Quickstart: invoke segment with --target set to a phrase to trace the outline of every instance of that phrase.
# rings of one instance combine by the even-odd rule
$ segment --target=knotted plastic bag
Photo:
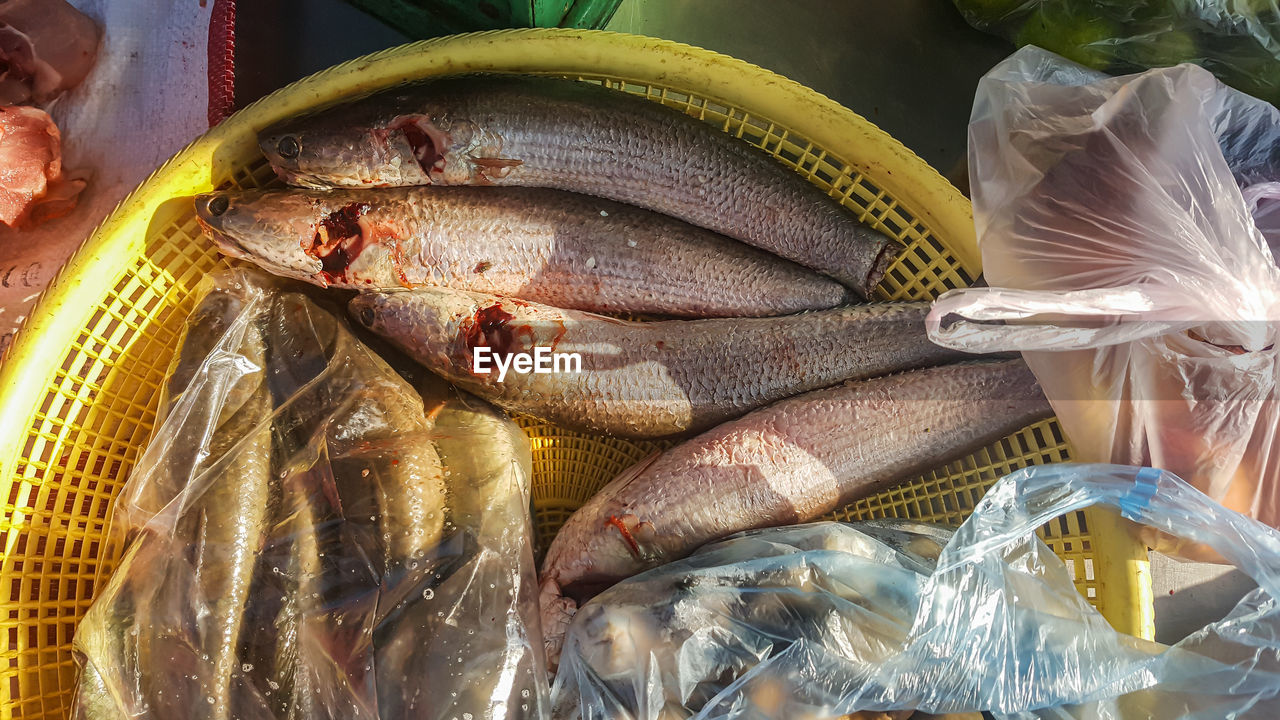
[[[991,71],[979,84],[970,126],[970,168],[976,227],[989,287],[951,291],[937,300],[928,320],[930,338],[942,345],[977,352],[1021,350],[1050,400],[1080,460],[1166,467],[1223,504],[1274,526],[1280,523],[1280,448],[1272,448],[1277,429],[1275,322],[1280,319],[1280,271],[1251,213],[1273,194],[1280,121],[1275,108],[1222,86],[1206,71],[1189,64],[1115,79],[1099,75],[1036,48],[1025,48]],[[1148,533],[1145,539],[1163,550],[1201,556],[1198,549]]]
[[[801,545],[802,534],[835,536],[831,523],[753,532],[727,539],[688,559],[630,578],[588,603],[574,620],[553,691],[553,705],[563,717],[726,720],[839,717],[860,711],[904,718],[917,711],[939,714],[988,711],[998,718],[1074,718],[1080,720],[1271,719],[1280,714],[1280,533],[1225,508],[1166,471],[1123,466],[1056,464],[1022,469],[1000,479],[941,551],[933,570],[902,561],[903,554],[854,551],[847,544]],[[1033,533],[1058,516],[1093,505],[1113,507],[1131,520],[1208,547],[1252,577],[1259,585],[1225,617],[1169,647],[1117,633],[1077,590],[1067,566]]]

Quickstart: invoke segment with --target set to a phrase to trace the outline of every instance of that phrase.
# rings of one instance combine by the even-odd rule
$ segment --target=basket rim
[[[0,363],[0,418],[30,418],[66,353],[114,280],[136,259],[153,224],[164,224],[184,211],[168,201],[211,189],[232,175],[234,151],[253,143],[260,128],[320,106],[417,79],[474,72],[550,73],[601,76],[684,89],[725,105],[750,108],[752,113],[800,133],[867,176],[936,235],[944,237],[960,264],[975,277],[981,268],[969,200],[921,158],[871,122],[820,93],[773,72],[737,58],[677,42],[609,31],[540,28],[478,32],[421,41],[383,50],[317,72],[261,98],[194,140],[162,165],[125,198],[86,239],[41,294]],[[0,432],[0,483],[11,484],[29,426],[12,420]]]

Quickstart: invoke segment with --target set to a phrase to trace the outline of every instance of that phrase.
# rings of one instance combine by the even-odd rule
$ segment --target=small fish
[[[743,530],[809,521],[876,490],[942,464],[1052,414],[1050,407],[1026,363],[1017,361],[964,363],[845,384],[789,398],[724,424],[631,467],[588,500],[561,528],[545,556],[541,572],[543,621],[551,660],[557,655],[565,625],[579,601],[612,584],[648,568],[683,557],[706,542]]]
[[[221,429],[210,445],[210,458],[228,458],[217,464],[218,475],[179,523],[178,532],[198,551],[192,560],[199,594],[188,599],[208,611],[198,613],[200,654],[209,657],[209,695],[213,703],[199,703],[191,709],[192,717],[231,718],[235,678],[241,665],[237,652],[254,569],[262,547],[267,519],[271,462],[270,396],[263,385]],[[261,358],[261,338],[257,338],[257,354]]]
[[[368,529],[381,546],[383,569],[421,555],[439,543],[443,532],[445,495],[443,469],[430,437],[430,426],[420,396],[379,357],[357,340],[342,320],[298,292],[285,292],[278,295],[267,329],[269,380],[278,404],[290,403],[277,422],[277,432],[292,433],[297,453],[305,450],[305,445],[322,435],[335,484],[348,505],[359,496],[370,512],[363,513],[348,507],[343,514],[358,524],[371,515],[377,519]]]
[[[278,458],[275,473],[279,478],[274,525],[255,579],[251,620],[242,648],[254,687],[246,706],[269,708],[278,718],[374,717],[379,712],[376,685],[377,652],[371,634],[381,615],[396,604],[410,567],[425,568],[444,538],[446,496],[442,463],[431,441],[431,422],[416,391],[375,354],[357,340],[341,319],[298,292],[277,292],[266,323],[268,384],[278,407],[273,425]],[[403,628],[412,643],[422,628]]]
[[[408,601],[380,623],[373,636],[377,650],[379,714],[381,719],[447,720],[472,715],[478,718],[546,718],[547,688],[537,602],[537,587],[529,511],[532,462],[528,439],[508,416],[486,403],[437,381],[418,386],[433,422],[432,435],[443,464],[448,468],[449,525],[452,530],[433,559],[444,562],[439,581],[410,582],[415,592],[398,593]]]
[[[781,398],[854,378],[863,378],[943,362],[960,356],[928,341],[923,320],[929,309],[926,303],[865,305],[810,312],[786,317],[647,322],[632,322],[487,295],[442,289],[424,289],[406,293],[364,293],[352,299],[348,308],[358,321],[446,379],[511,411],[526,413],[573,428],[628,437],[661,437],[702,430]],[[493,363],[542,352],[580,355],[580,369],[566,359],[559,372],[475,371],[476,352],[489,352]]]
[[[901,249],[896,242],[868,227],[814,184],[750,144],[673,108],[595,84],[555,78],[508,76],[465,76],[398,87],[271,127],[259,134],[260,146],[278,175],[288,183],[308,187],[377,187],[423,185],[512,185],[553,188],[602,197],[652,210],[742,241],[828,275],[868,298]]]
[[[140,471],[147,481],[127,485],[117,504],[121,521],[132,529],[140,528],[176,500],[174,507],[185,513],[195,488],[205,486],[197,478],[209,469],[211,440],[223,425],[235,418],[244,419],[239,410],[263,387],[261,321],[267,305],[262,290],[248,274],[233,272],[223,275],[217,284],[208,279],[199,292],[203,293],[182,328],[166,380],[161,386],[155,426],[157,433],[140,463]],[[222,432],[218,437],[235,442],[237,434]],[[182,415],[173,422],[166,422],[175,411]]]
[[[100,671],[91,663],[86,662],[83,667],[80,681],[77,687],[73,701],[72,720],[125,720],[128,716],[118,707]]]
[[[223,253],[258,264],[270,272],[323,286],[363,290],[394,290],[429,285],[507,295],[568,308],[601,312],[662,314],[685,317],[774,315],[835,306],[850,297],[842,285],[797,265],[703,229],[652,212],[578,194],[534,188],[419,188],[309,191],[299,190],[201,195],[195,200],[198,217],[207,234]]]
[[[903,562],[895,548],[856,524],[823,522],[743,532],[703,546],[688,557],[624,580],[591,600],[575,617],[567,637],[566,652],[553,689],[553,717],[586,720],[621,717],[642,718],[737,717],[759,719],[889,718],[878,713],[845,715],[835,711],[833,699],[854,673],[825,686],[777,668],[791,666],[797,643],[821,657],[826,673],[882,662],[904,645],[924,583],[935,563]],[[888,526],[905,544],[934,538]],[[814,688],[810,697],[798,698],[795,683]],[[610,697],[610,707],[599,702],[600,697]],[[908,711],[891,716],[905,719]]]

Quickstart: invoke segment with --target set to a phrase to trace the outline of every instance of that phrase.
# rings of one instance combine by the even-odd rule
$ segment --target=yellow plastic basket
[[[50,285],[0,368],[0,648],[0,718],[50,719],[67,717],[76,673],[69,646],[77,623],[112,569],[120,550],[106,538],[112,503],[151,432],[159,387],[198,279],[225,263],[201,237],[188,196],[219,187],[255,187],[275,181],[256,148],[255,133],[264,126],[312,108],[418,78],[482,71],[561,75],[601,83],[683,110],[780,158],[864,218],[903,242],[907,248],[878,291],[883,298],[928,298],[971,281],[981,272],[969,203],[920,158],[862,118],[821,95],[766,70],[706,50],[637,36],[577,30],[518,30],[452,37],[408,45],[337,66],[270,95],[203,136],[162,167],[109,217]],[[959,524],[996,477],[1016,467],[1065,460],[1067,447],[1056,424],[1044,421],[948,466],[837,513],[840,518],[905,517]],[[1069,562],[1080,589],[1119,630],[1150,638],[1153,632],[1145,550],[1128,539],[1111,515],[1087,511],[1063,517],[1042,532],[1055,551]],[[612,476],[656,445],[594,437],[521,418],[533,446],[535,465],[534,503],[539,543],[543,546],[562,521]]]

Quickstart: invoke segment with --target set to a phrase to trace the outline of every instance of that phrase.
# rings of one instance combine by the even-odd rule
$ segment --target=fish
[[[275,717],[379,717],[374,629],[414,578],[429,566],[443,541],[446,526],[444,470],[431,439],[431,422],[416,391],[355,336],[341,318],[300,292],[275,292],[265,331],[268,344],[267,381],[278,409],[273,426],[278,456],[278,511],[256,579],[251,626],[242,651],[253,678],[253,690],[244,703],[249,708],[266,707]],[[421,628],[401,628],[410,643],[421,640]]]
[[[263,542],[267,519],[271,466],[271,399],[262,374],[266,350],[261,332],[250,312],[236,349],[236,361],[251,370],[240,377],[224,399],[231,399],[235,409],[223,403],[211,436],[203,448],[184,494],[193,496],[174,529],[175,537],[195,551],[189,553],[196,593],[187,600],[196,606],[197,650],[206,664],[200,678],[204,698],[211,698],[213,703],[197,702],[188,709],[192,717],[232,718],[233,689],[240,667],[237,651],[254,568]],[[226,318],[225,312],[243,303],[240,296],[214,290],[200,307],[207,312],[197,313],[184,338],[171,387],[188,380],[184,371],[196,355],[209,355],[207,340],[201,332],[209,318]],[[208,433],[207,422],[185,423],[183,428],[198,425]]]
[[[358,341],[340,318],[298,292],[284,292],[278,295],[267,336],[271,346],[270,381],[278,403],[292,404],[281,423],[303,444],[322,434],[328,459],[339,493],[349,498],[362,497],[370,512],[343,511],[354,523],[375,515],[377,528],[370,528],[371,536],[379,539],[382,570],[423,555],[440,542],[443,533],[445,496],[443,468],[430,436],[430,426],[420,396],[379,357]]]
[[[841,284],[797,265],[703,229],[649,211],[574,193],[536,188],[412,187],[368,190],[223,192],[197,196],[194,203],[201,226],[222,253],[257,264],[272,273],[326,287],[365,290],[396,290],[426,285],[493,293],[584,311],[693,317],[766,316],[841,305],[852,296]]]
[[[177,532],[198,550],[192,561],[198,594],[188,600],[200,603],[206,610],[198,613],[200,655],[209,657],[209,676],[206,698],[213,698],[213,703],[197,703],[190,709],[192,717],[235,718],[232,705],[241,664],[237,653],[254,570],[263,545],[268,514],[271,471],[271,399],[263,384],[259,390],[215,436],[209,450],[212,458],[227,458],[216,465],[216,476],[194,504],[189,515],[181,520]],[[261,349],[261,338],[257,339],[258,353]]]
[[[633,438],[664,437],[703,430],[783,397],[857,378],[944,362],[962,356],[928,341],[923,320],[929,309],[926,303],[859,305],[779,317],[635,322],[482,294],[426,287],[413,292],[359,294],[349,302],[348,311],[359,322],[447,380],[510,411],[536,416],[575,429]],[[559,372],[500,371],[490,364],[545,353],[547,368],[554,370],[552,352],[565,358]],[[491,354],[478,367],[477,352]],[[574,352],[580,357],[579,368],[571,363]]]
[[[291,185],[316,188],[433,185],[509,185],[552,188],[601,197],[658,212],[744,242],[828,275],[868,299],[900,251],[900,244],[868,226],[817,186],[752,145],[672,107],[592,83],[548,77],[476,75],[445,78],[397,87],[270,127],[259,133],[259,146],[279,177]]]
[[[439,582],[413,583],[413,592],[398,593],[409,601],[381,622],[374,635],[377,651],[379,714],[381,719],[410,718],[445,720],[464,716],[526,718],[545,717],[547,680],[543,657],[529,511],[532,463],[528,439],[501,410],[435,380],[417,385],[433,420],[433,441],[448,472],[448,507],[451,531],[434,558],[445,561]]]
[[[550,545],[540,574],[543,627],[547,640],[549,663],[553,665],[564,630],[578,603],[614,583],[657,565],[681,558],[703,544],[742,530],[810,521],[856,499],[951,460],[1053,414],[1032,373],[1021,360],[960,363],[843,384],[785,399],[719,426],[628,468],[591,498],[567,520]]]
[[[749,531],[703,546],[687,558],[622,581],[587,603],[574,619],[562,663],[552,691],[554,716],[571,720],[688,718],[692,716],[778,718],[886,717],[876,713],[844,715],[833,706],[850,679],[840,672],[884,661],[904,644],[913,620],[922,586],[937,562],[924,557],[905,559],[897,549],[859,524],[822,522]],[[835,677],[829,686],[780,669],[806,663],[793,657],[797,642],[817,652],[804,656]],[[918,537],[913,528],[882,527],[904,543],[933,542],[938,529]],[[796,681],[809,691],[797,694]],[[911,716],[908,710],[892,717]]]
[[[200,474],[208,470],[209,461],[218,459],[210,454],[210,441],[224,424],[240,416],[239,411],[264,383],[261,326],[266,305],[260,289],[245,276],[227,275],[222,284],[207,283],[198,290],[198,300],[180,330],[176,350],[160,389],[154,431],[138,470],[147,481],[127,485],[117,504],[117,518],[128,528],[141,528],[167,508],[185,512]],[[220,436],[234,441],[235,433]]]

